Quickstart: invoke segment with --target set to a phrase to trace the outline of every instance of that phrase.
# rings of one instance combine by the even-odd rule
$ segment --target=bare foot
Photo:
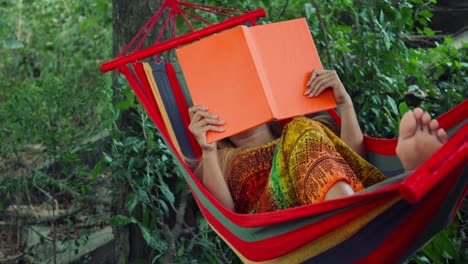
[[[447,142],[448,137],[445,131],[439,127],[437,120],[432,120],[428,113],[419,108],[417,108],[406,113],[402,117],[399,129],[399,139],[396,149],[396,153],[402,163],[405,170],[407,171],[415,169],[426,160],[445,143]]]

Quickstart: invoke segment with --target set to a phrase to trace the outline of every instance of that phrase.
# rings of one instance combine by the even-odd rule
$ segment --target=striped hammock
[[[101,65],[101,71],[105,72],[116,69],[125,76],[139,100],[161,133],[173,153],[179,169],[184,176],[204,216],[213,229],[236,253],[244,263],[400,263],[410,256],[450,223],[468,190],[468,172],[466,165],[468,158],[468,99],[438,118],[441,127],[446,129],[450,137],[449,141],[416,170],[411,173],[405,173],[395,153],[397,139],[379,139],[365,136],[365,142],[369,161],[383,172],[389,179],[354,195],[335,200],[268,213],[249,215],[235,213],[224,208],[202,185],[183,161],[183,157],[199,158],[201,154],[200,148],[187,128],[189,123],[188,108],[192,104],[183,75],[177,64],[157,62],[140,62],[145,58],[234,26],[248,22],[255,26],[255,19],[266,14],[263,10],[248,12],[170,0],[166,0],[161,9],[150,19],[137,36],[122,52],[117,59]],[[134,52],[124,55],[140,36],[145,37],[166,8],[172,10],[167,22],[181,15],[193,32],[162,43],[140,50],[142,40],[137,44]],[[192,8],[226,16],[226,21],[195,31],[186,16],[201,19],[186,9]],[[331,109],[329,113],[340,125],[340,117]],[[232,16],[233,12],[241,12],[239,16]],[[210,24],[205,18],[203,22]]]

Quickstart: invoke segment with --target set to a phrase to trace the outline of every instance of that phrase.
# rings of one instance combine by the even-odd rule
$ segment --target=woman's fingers
[[[203,126],[200,131],[203,133],[210,131],[220,132],[224,132],[224,128],[214,125],[205,125],[207,126]]]
[[[210,112],[204,111],[199,110],[199,111],[194,112],[194,113],[191,117],[191,122],[197,122],[203,119],[208,118],[212,119],[216,119],[219,117],[215,114]]]
[[[208,108],[205,106],[195,105],[197,106],[193,106],[188,109],[191,120],[193,116],[196,112],[201,111],[206,111]]]
[[[311,78],[310,76],[308,83],[307,81],[307,86],[310,86],[311,82],[318,76],[328,72],[328,70],[326,70],[314,69],[311,74]]]
[[[198,121],[202,119],[203,118],[217,118],[219,117],[215,114],[207,111],[209,109],[205,106],[200,106],[196,105],[198,106],[193,106],[189,108],[189,114],[191,121]]]
[[[223,132],[225,130],[219,125],[222,125],[226,122],[218,119],[218,116],[212,113],[201,111],[196,111],[193,116],[190,124],[189,129],[199,142],[199,144],[203,144],[206,140],[206,132],[209,131]]]
[[[328,78],[333,75],[334,72],[332,71],[320,70],[322,71],[317,71],[317,73],[313,79],[311,79],[311,80],[308,85],[309,85],[310,88],[314,87],[317,82],[325,78]]]
[[[201,148],[205,150],[211,150],[216,147],[216,143],[207,144],[206,139],[206,133],[209,131],[220,132],[224,132],[224,128],[220,127],[220,125],[224,125],[225,121],[219,119],[217,115],[211,112],[207,112],[208,108],[204,106],[194,106],[189,108],[189,113],[191,121],[188,127],[190,131],[194,136]]]
[[[333,86],[333,82],[328,82],[330,83],[325,83],[323,84],[319,87],[313,91],[314,92],[310,94],[309,97],[314,97],[319,95],[325,90],[328,88],[332,87]]]
[[[330,75],[323,75],[323,77],[319,79],[318,77],[311,85],[309,89],[310,89],[310,92],[308,94],[309,97],[313,97],[318,95],[326,88],[333,87],[334,83],[334,77]]]
[[[208,125],[223,125],[225,122],[222,120],[210,118],[206,118],[202,119],[196,123],[196,126],[201,127]]]
[[[311,74],[311,76],[308,81],[307,84],[308,87],[312,81],[317,75],[317,70],[314,70]]]
[[[224,132],[224,128],[220,127],[216,125],[213,125],[209,124],[211,125],[197,126],[196,126],[189,128],[192,133],[197,137],[203,136],[204,138],[206,133],[206,132],[211,131],[220,132]]]

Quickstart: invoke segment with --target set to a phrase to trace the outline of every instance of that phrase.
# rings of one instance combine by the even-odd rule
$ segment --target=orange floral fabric
[[[362,189],[385,179],[383,174],[357,154],[332,132],[320,123],[304,117],[300,117],[293,120],[285,126],[282,138],[261,146],[243,151],[234,158],[229,169],[228,183],[235,206],[237,212],[242,213],[268,212],[323,201],[326,194],[333,185],[339,181],[344,181],[351,185],[354,191],[358,191]]]

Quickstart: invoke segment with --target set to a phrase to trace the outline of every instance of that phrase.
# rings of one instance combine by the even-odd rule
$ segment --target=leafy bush
[[[89,218],[84,222],[79,220],[84,214],[80,213],[93,209],[83,207],[91,198],[95,201],[97,187],[96,183],[102,181],[102,177],[96,178],[101,173],[99,166],[95,167],[100,158],[100,148],[95,139],[100,139],[113,120],[109,108],[112,96],[110,89],[110,76],[101,75],[98,70],[99,63],[110,56],[110,47],[101,45],[111,39],[111,4],[107,1],[38,1],[15,0],[11,1],[0,1],[0,51],[2,63],[0,63],[0,138],[2,145],[0,149],[0,217],[2,221],[6,221],[4,211],[19,206],[55,208],[49,212],[52,218],[31,219],[18,215],[12,221],[22,222],[28,229],[36,222],[50,223],[54,230],[49,236],[40,236],[42,243],[53,243],[54,247],[60,235],[55,232],[64,225],[68,232],[76,231],[76,222],[87,226]],[[59,217],[56,209],[67,212]],[[74,239],[73,235],[66,235],[65,239]],[[75,240],[75,245],[81,244]]]
[[[110,48],[102,49],[102,41],[111,37],[111,31],[101,25],[110,25],[109,15],[110,5],[104,1],[50,1],[46,2],[40,1],[24,4],[20,1],[2,1],[3,10],[18,16],[0,16],[0,23],[6,25],[0,33],[3,40],[1,50],[3,62],[0,67],[1,76],[0,81],[0,111],[6,114],[0,115],[0,141],[9,143],[0,149],[0,156],[4,162],[14,162],[13,157],[17,156],[29,145],[39,145],[44,151],[44,159],[55,159],[59,153],[70,152],[84,141],[107,127],[111,118],[108,108],[112,93],[109,92],[110,76],[103,76],[98,71],[99,62],[110,55]]]
[[[119,190],[113,193],[118,197],[122,192],[127,194],[125,204],[126,214],[115,215],[110,221],[114,226],[136,225],[149,249],[147,259],[154,263],[232,263],[236,261],[234,253],[226,248],[225,244],[221,240],[211,229],[198,210],[194,200],[185,182],[179,173],[172,154],[142,107],[136,104],[135,97],[127,85],[121,84],[121,93],[126,95],[123,101],[117,104],[117,112],[132,109],[138,109],[130,114],[135,121],[141,125],[140,129],[129,132],[113,129],[113,140],[111,150],[106,155],[106,160],[116,182],[115,186],[128,186],[125,191]]]
[[[420,1],[403,1],[393,4],[389,1],[375,1],[374,6],[365,1],[344,1],[335,1],[333,5],[326,2],[319,4],[306,4],[306,13],[311,24],[311,29],[319,48],[322,59],[325,66],[336,70],[354,100],[359,120],[367,134],[379,137],[396,137],[400,113],[398,106],[403,103],[411,107],[420,106],[435,115],[441,114],[462,101],[468,94],[466,88],[466,49],[458,50],[449,45],[452,40],[448,38],[435,48],[423,49],[412,49],[407,47],[405,42],[410,41],[410,35],[417,33],[430,34],[430,29],[426,26],[422,30],[416,27],[414,21],[426,22],[431,18],[430,6]]]

